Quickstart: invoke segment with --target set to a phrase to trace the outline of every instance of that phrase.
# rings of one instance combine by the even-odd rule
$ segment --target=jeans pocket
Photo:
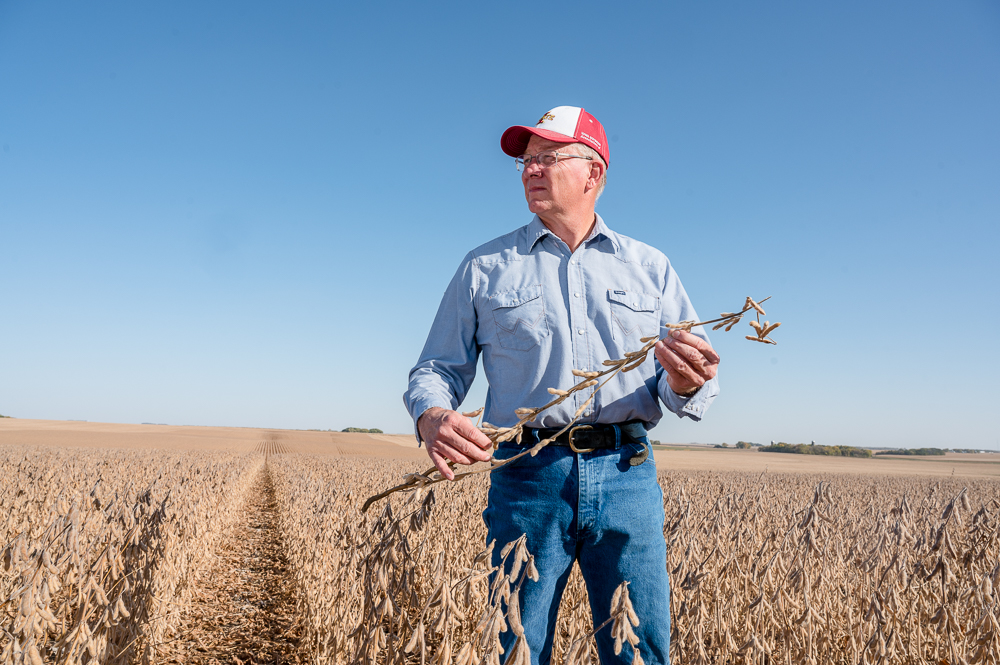
[[[623,446],[623,456],[631,466],[637,466],[652,461],[651,449],[641,443],[628,443]]]
[[[540,343],[549,333],[547,325],[541,284],[497,294],[489,298],[495,324],[499,344],[505,349],[527,351]]]

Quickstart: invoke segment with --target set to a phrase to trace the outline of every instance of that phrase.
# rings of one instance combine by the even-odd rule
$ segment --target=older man
[[[610,230],[595,210],[610,162],[606,134],[599,121],[581,108],[564,106],[549,110],[535,126],[512,126],[501,136],[501,150],[515,158],[530,211],[536,215],[529,223],[468,253],[446,291],[404,398],[430,458],[445,477],[455,477],[447,462],[469,464],[490,459],[490,440],[456,410],[472,384],[480,352],[489,387],[484,417],[489,423],[505,427],[516,423],[515,408],[539,406],[549,401],[548,387],[567,387],[578,381],[571,370],[601,370],[602,362],[642,347],[641,337],[660,334],[654,356],[633,372],[619,374],[587,405],[580,423],[590,426],[563,436],[540,452],[492,473],[488,504],[483,516],[491,539],[502,545],[525,534],[540,574],[540,582],[528,584],[522,595],[522,621],[534,665],[549,663],[559,602],[574,562],[578,562],[587,586],[595,625],[608,618],[612,593],[623,580],[629,581],[632,601],[639,618],[640,653],[647,664],[669,663],[669,587],[663,531],[663,501],[645,431],[661,419],[661,403],[678,416],[699,420],[718,393],[716,374],[719,358],[704,335],[665,329],[663,324],[698,318],[668,259],[656,249]],[[564,427],[592,393],[592,388],[541,414],[520,445],[531,445]],[[632,660],[628,649],[616,657],[608,628],[596,635],[602,664]],[[502,444],[494,454],[499,460],[516,454],[522,447],[512,442]]]

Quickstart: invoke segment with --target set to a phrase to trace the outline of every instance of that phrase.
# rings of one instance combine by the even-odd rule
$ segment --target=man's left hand
[[[686,396],[695,392],[708,381],[716,376],[720,357],[707,341],[689,332],[681,330],[673,330],[668,337],[657,342],[655,346],[655,355],[666,372],[668,385],[678,395]]]

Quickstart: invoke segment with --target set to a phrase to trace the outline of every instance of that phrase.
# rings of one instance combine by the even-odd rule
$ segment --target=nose
[[[543,169],[540,164],[536,160],[532,160],[532,162],[525,167],[522,173],[524,178],[532,177],[536,177],[540,176]]]

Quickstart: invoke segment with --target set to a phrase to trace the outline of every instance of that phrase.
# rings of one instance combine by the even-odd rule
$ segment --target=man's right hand
[[[476,427],[471,420],[457,412],[438,407],[432,407],[423,413],[418,420],[417,426],[431,460],[443,476],[450,480],[454,480],[454,471],[447,465],[448,460],[464,465],[488,461],[491,457],[492,441]]]

